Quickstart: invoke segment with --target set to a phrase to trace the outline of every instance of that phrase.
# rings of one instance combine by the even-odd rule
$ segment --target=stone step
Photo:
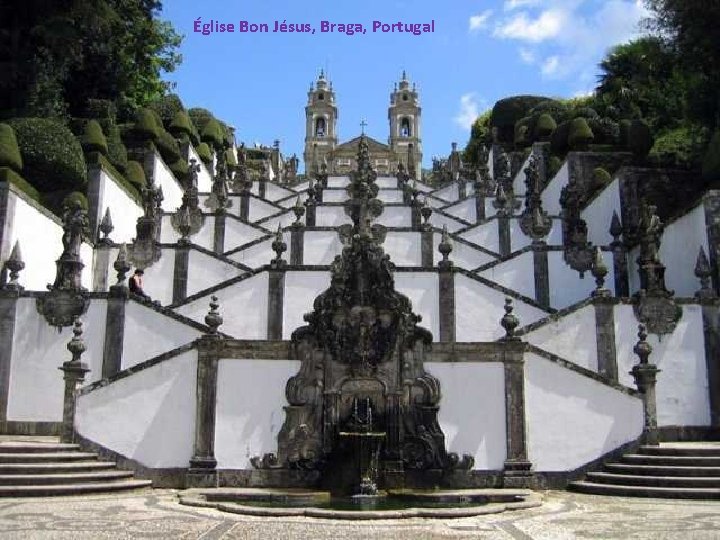
[[[603,466],[607,472],[623,474],[657,476],[704,477],[720,477],[720,467],[707,467],[648,465],[634,465],[623,463],[607,463]]]
[[[0,475],[0,486],[27,485],[81,484],[95,482],[105,482],[115,480],[128,479],[134,476],[133,471],[111,470],[102,470],[91,472],[78,472],[62,474],[16,474]]]
[[[148,480],[133,480],[127,480],[85,483],[62,484],[48,485],[16,485],[0,486],[0,497],[11,497],[73,495],[79,495],[91,493],[142,489],[151,487],[152,482]]]
[[[677,466],[694,467],[720,467],[720,457],[708,456],[681,456],[630,454],[626,454],[622,456],[621,461],[628,464],[647,465]]]
[[[25,475],[35,474],[74,473],[87,472],[114,469],[116,465],[114,462],[99,461],[57,462],[52,462],[30,463],[9,463],[4,464],[0,463],[0,475],[10,475],[14,474]]]
[[[716,457],[720,458],[720,444],[715,444],[709,443],[707,444],[670,445],[650,446],[642,446],[638,449],[640,454],[662,456],[686,456],[690,457],[694,456],[703,457]]]
[[[606,472],[591,472],[587,474],[587,481],[592,483],[637,486],[666,487],[715,488],[720,489],[720,477],[691,476],[687,477],[681,476],[657,476],[626,474],[617,474]]]
[[[21,453],[0,453],[0,463],[28,463],[54,461],[69,461],[90,460],[97,459],[97,454],[88,452],[75,452],[71,452]]]
[[[580,492],[589,494],[615,496],[623,496],[665,498],[696,499],[709,499],[720,500],[720,488],[693,488],[671,487],[659,487],[605,484],[583,481],[579,481],[570,483],[569,489]]]
[[[46,443],[38,442],[4,442],[0,444],[0,454],[11,453],[37,453],[64,452],[75,451],[80,449],[79,445],[75,444],[59,443],[54,443],[50,442]]]

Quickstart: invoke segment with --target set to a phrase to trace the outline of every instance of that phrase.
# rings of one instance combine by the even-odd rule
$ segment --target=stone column
[[[16,289],[7,289],[6,286],[0,289],[0,342],[3,346],[0,346],[0,423],[7,420],[7,408],[10,389],[10,376],[13,351],[14,334],[15,330],[17,305],[20,293],[20,288]]]
[[[708,241],[709,252],[708,253],[711,272],[711,279],[713,288],[717,294],[720,290],[720,190],[709,190],[703,198],[705,213],[706,232]]]
[[[700,300],[702,307],[703,327],[704,331],[705,353],[707,365],[709,399],[711,418],[711,425],[714,427],[720,427],[720,302],[716,299]]]
[[[306,214],[305,215],[305,223],[307,227],[316,227],[316,208],[317,206],[314,201],[308,200],[305,203]]]
[[[463,180],[459,179],[458,184],[459,201],[460,200],[465,199],[467,196],[467,185],[465,180]]]
[[[455,318],[455,299],[454,276],[453,264],[448,257],[453,248],[446,228],[443,228],[443,236],[439,246],[439,249],[444,259],[438,262],[439,274],[439,342],[455,342],[456,337]]]
[[[527,454],[525,403],[524,380],[524,356],[525,345],[520,341],[509,340],[503,343],[504,351],[505,405],[506,411],[506,445],[507,451],[503,474],[503,488],[527,488],[532,486],[534,477],[532,471],[532,464],[529,460]]]
[[[505,211],[498,211],[497,217],[499,245],[499,253],[501,257],[508,257],[511,253],[510,218]]]
[[[73,443],[75,440],[75,431],[74,427],[76,407],[77,390],[84,380],[86,374],[89,370],[86,364],[80,361],[81,355],[87,349],[82,339],[82,324],[79,319],[76,319],[73,330],[73,337],[67,346],[72,355],[72,359],[63,363],[62,367],[57,368],[64,372],[64,387],[63,416],[60,441],[63,443]]]
[[[102,378],[109,378],[121,370],[121,364],[123,352],[125,319],[126,307],[129,296],[126,274],[131,268],[127,258],[127,251],[126,244],[121,244],[114,266],[117,273],[117,283],[110,287],[106,317],[104,346],[103,351]]]
[[[540,306],[546,309],[550,308],[550,294],[549,271],[547,245],[542,241],[534,241],[532,244],[534,271],[535,293],[535,297]]]
[[[251,193],[248,187],[241,192],[240,197],[239,220],[245,223],[249,223],[249,217],[250,203]]]
[[[474,188],[475,192],[476,222],[480,222],[486,219],[486,208],[485,201],[484,190],[481,184],[476,183]]]
[[[612,249],[615,284],[615,295],[618,297],[629,297],[629,283],[627,259],[627,251],[621,237],[623,233],[623,228],[617,212],[614,212],[611,224],[610,232],[613,237],[613,242],[609,245]]]
[[[411,225],[412,229],[417,231],[422,229],[421,208],[421,204],[416,198],[412,200],[410,207],[411,207]]]
[[[217,330],[223,321],[217,310],[218,306],[217,297],[213,296],[210,303],[210,311],[204,319],[209,328],[208,332],[196,341],[198,353],[196,387],[196,415],[194,449],[189,468],[186,475],[186,487],[217,487],[218,477],[216,469],[217,461],[214,455],[215,430],[216,422],[216,404],[218,363],[224,347],[224,340]]]
[[[596,288],[592,293],[592,301],[595,310],[597,357],[598,373],[613,382],[618,382],[617,359],[614,326],[614,306],[616,302],[612,297],[610,291],[603,286],[608,270],[604,260],[600,246],[596,246],[591,268],[592,274],[596,281]]]
[[[219,209],[215,212],[214,233],[213,250],[215,254],[222,255],[225,250],[225,239],[226,221],[227,217],[224,209]]]
[[[302,265],[304,257],[304,228],[301,222],[292,225],[291,234],[290,259],[290,265]]]
[[[173,305],[182,301],[187,297],[190,244],[185,242],[178,242],[175,252],[175,257],[173,277]]]
[[[282,340],[283,324],[284,286],[286,269],[282,267],[269,270],[268,301],[268,320],[267,324],[268,330],[267,340]]]
[[[425,268],[432,268],[434,265],[433,254],[434,234],[432,230],[423,230],[421,233],[421,265]]]
[[[646,340],[647,336],[645,325],[640,324],[638,334],[639,340],[633,350],[641,361],[633,367],[630,373],[634,378],[636,385],[642,396],[644,413],[643,442],[648,445],[659,445],[659,436],[657,426],[656,383],[657,375],[660,371],[657,366],[649,362],[648,358],[652,351],[652,348]]]
[[[258,193],[259,197],[263,199],[266,197],[266,193],[267,181],[264,177],[259,180],[259,189]]]
[[[108,290],[108,271],[110,267],[110,255],[113,247],[112,244],[102,243],[98,243],[95,248],[93,258],[94,258],[93,269],[93,290],[96,292],[102,292]]]

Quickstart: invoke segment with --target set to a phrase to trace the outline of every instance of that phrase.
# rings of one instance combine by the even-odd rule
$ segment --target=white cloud
[[[463,129],[469,131],[471,128],[473,123],[480,114],[480,109],[486,107],[486,102],[477,96],[475,92],[472,92],[461,95],[458,114],[453,119],[456,124]]]
[[[557,72],[560,65],[560,58],[557,56],[551,56],[546,59],[542,64],[541,68],[541,72],[543,76],[548,77],[553,75]]]
[[[601,2],[588,0],[505,0],[504,9],[507,13],[496,22],[492,33],[493,37],[529,45],[520,47],[517,52],[522,62],[537,65],[542,76],[553,79],[575,78],[580,87],[592,87],[596,79],[597,64],[611,47],[639,36],[639,22],[650,15],[641,0],[609,0]]]
[[[506,0],[504,4],[504,11],[510,11],[522,7],[527,7],[539,5],[541,2],[541,0]]]
[[[469,31],[474,32],[482,29],[486,27],[489,19],[494,11],[489,9],[479,14],[471,16],[469,20]]]
[[[514,39],[536,43],[557,37],[561,32],[568,18],[568,13],[560,9],[552,9],[544,11],[535,19],[531,19],[527,12],[521,12],[500,24],[497,25],[493,33],[494,36],[506,39]]]
[[[520,47],[518,52],[522,61],[527,64],[531,65],[535,63],[536,59],[536,55],[532,50],[522,47]]]

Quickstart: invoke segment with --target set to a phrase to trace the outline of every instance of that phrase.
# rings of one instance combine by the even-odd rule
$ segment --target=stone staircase
[[[569,489],[583,493],[603,495],[645,497],[696,499],[720,499],[720,443],[706,442],[708,443],[663,443],[658,446],[641,446],[636,453],[630,453],[623,455],[619,462],[605,463],[602,471],[588,473],[584,480],[571,483]]]
[[[151,481],[135,479],[132,471],[117,470],[115,462],[99,461],[97,453],[81,452],[78,445],[53,442],[45,442],[6,441],[0,443],[0,497],[50,496],[55,495],[73,495],[131,490],[151,487]]]

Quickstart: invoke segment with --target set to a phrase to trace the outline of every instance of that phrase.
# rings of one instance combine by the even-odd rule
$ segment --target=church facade
[[[322,71],[308,92],[308,101],[305,108],[306,116],[306,132],[303,157],[307,173],[318,170],[322,164],[326,164],[328,172],[332,174],[346,174],[355,169],[361,136],[340,143],[338,138],[337,123],[339,116],[335,93],[332,85]],[[378,174],[394,174],[400,164],[416,179],[421,180],[422,147],[421,140],[421,109],[415,84],[411,85],[404,71],[400,81],[396,83],[390,97],[390,104],[388,108],[389,135],[387,144],[365,136],[369,149],[371,162]]]

